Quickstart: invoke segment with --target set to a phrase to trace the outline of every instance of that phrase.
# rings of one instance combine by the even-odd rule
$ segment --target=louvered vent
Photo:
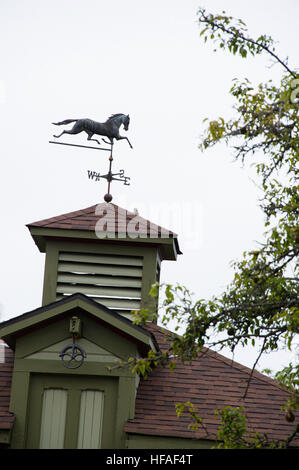
[[[130,311],[140,309],[141,295],[142,277],[143,257],[102,254],[100,255],[94,254],[63,252],[59,252],[57,288],[57,300],[78,292],[88,296],[109,308],[114,309],[124,316],[131,317]]]

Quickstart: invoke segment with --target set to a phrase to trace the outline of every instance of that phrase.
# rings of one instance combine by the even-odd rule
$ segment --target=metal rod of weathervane
[[[109,159],[109,170],[107,179],[108,183],[108,190],[107,194],[105,194],[104,198],[105,202],[109,203],[110,202],[112,201],[112,196],[110,193],[110,185],[113,178],[112,174],[112,170],[113,152],[113,141],[111,144],[111,151]]]

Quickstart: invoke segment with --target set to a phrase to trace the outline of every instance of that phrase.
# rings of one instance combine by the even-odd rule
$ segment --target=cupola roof
[[[86,208],[45,219],[27,224],[33,238],[41,252],[45,252],[45,243],[46,239],[52,236],[59,237],[106,239],[124,240],[127,242],[140,242],[164,245],[162,251],[164,259],[176,259],[177,254],[182,254],[178,243],[177,234],[154,223],[140,216],[137,211],[132,212],[122,208],[112,203],[99,203]]]

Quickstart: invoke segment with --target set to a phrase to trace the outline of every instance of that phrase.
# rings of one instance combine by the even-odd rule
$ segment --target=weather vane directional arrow
[[[111,173],[110,171],[105,175],[101,175],[101,174],[94,171],[88,170],[88,178],[96,181],[100,181],[101,178],[106,179],[109,183],[113,180],[121,181],[126,185],[130,185],[129,180],[130,182],[130,177],[128,177],[124,176],[124,170],[120,170],[119,173]],[[115,178],[115,176],[119,176],[119,178]]]
[[[113,114],[106,122],[101,123],[88,119],[69,119],[56,123],[52,123],[55,125],[66,125],[75,122],[75,123],[72,129],[62,131],[60,135],[54,135],[55,138],[59,138],[64,134],[77,134],[84,131],[88,134],[87,140],[96,142],[100,145],[102,144],[96,139],[92,138],[94,134],[107,137],[109,141],[108,143],[104,138],[103,141],[111,147],[107,148],[66,143],[65,142],[49,141],[49,143],[72,146],[105,151],[110,152],[109,163],[109,169],[107,174],[103,175],[96,171],[88,170],[88,178],[99,182],[102,179],[106,179],[108,183],[108,190],[104,197],[105,202],[111,202],[112,198],[110,191],[110,185],[113,180],[124,182],[124,185],[130,185],[130,178],[124,175],[124,170],[121,170],[117,173],[112,173],[113,151],[114,139],[119,140],[126,139],[132,149],[132,146],[128,138],[119,134],[119,127],[123,124],[125,130],[128,130],[130,119],[129,115],[119,114]]]
[[[112,154],[113,144],[111,144],[111,153],[109,159],[109,170],[107,174],[103,175],[94,171],[88,170],[88,178],[96,181],[100,181],[100,179],[106,179],[108,183],[108,190],[103,199],[107,202],[111,202],[112,198],[112,196],[110,192],[110,185],[113,180],[120,181],[124,183],[124,185],[130,185],[130,178],[126,176],[124,176],[124,170],[121,170],[117,173],[112,173],[112,163],[113,159]],[[116,176],[120,176],[117,179]]]

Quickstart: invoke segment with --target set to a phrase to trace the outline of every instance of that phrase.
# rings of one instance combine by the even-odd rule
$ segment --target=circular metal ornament
[[[70,369],[75,369],[80,367],[86,357],[86,353],[83,348],[82,348],[78,345],[74,343],[67,346],[63,349],[59,355],[61,359],[64,366]]]
[[[104,198],[105,202],[109,203],[110,202],[112,201],[112,195],[110,193],[106,193],[108,194],[105,194]]]

